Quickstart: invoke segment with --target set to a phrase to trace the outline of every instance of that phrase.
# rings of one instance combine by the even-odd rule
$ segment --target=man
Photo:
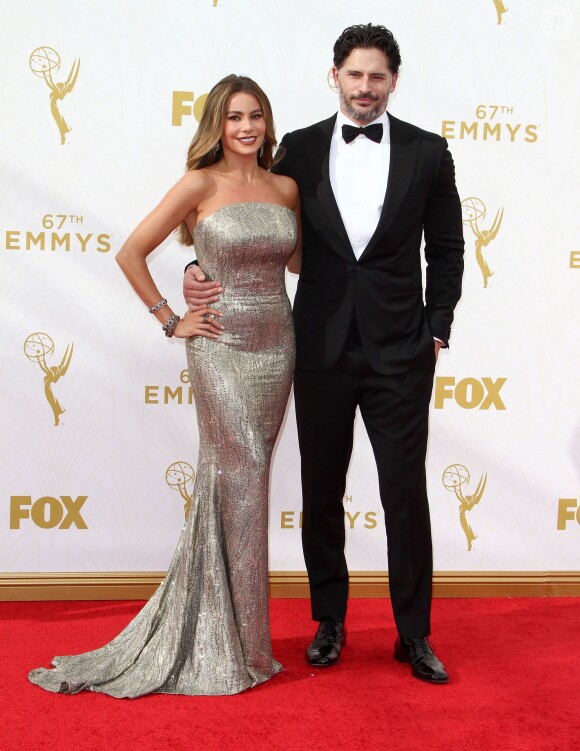
[[[389,94],[396,89],[400,60],[399,48],[390,30],[369,24],[346,28],[334,46],[333,79],[339,91],[340,110],[337,116],[285,136],[281,144],[286,152],[275,170],[293,178],[299,185],[302,203],[303,259],[294,306],[297,354],[294,388],[302,468],[303,508],[303,547],[310,585],[313,619],[321,623],[305,655],[311,666],[336,665],[345,642],[348,573],[344,552],[345,535],[343,499],[352,447],[355,412],[358,405],[375,455],[387,531],[390,593],[398,633],[394,658],[411,664],[414,677],[434,683],[446,682],[449,676],[429,645],[432,578],[432,548],[425,471],[429,404],[438,349],[448,344],[454,308],[460,298],[464,247],[460,203],[455,184],[453,161],[443,138],[393,118],[386,111]],[[205,278],[194,266],[183,283],[188,303],[205,304],[215,298],[216,283],[194,281]],[[420,252],[423,234],[427,267],[424,305]]]

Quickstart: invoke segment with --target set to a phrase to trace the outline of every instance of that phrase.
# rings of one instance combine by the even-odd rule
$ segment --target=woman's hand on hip
[[[223,313],[218,310],[207,307],[204,307],[196,311],[188,311],[178,323],[175,329],[174,336],[181,338],[185,338],[195,336],[202,336],[212,339],[217,339],[224,329],[219,320]]]

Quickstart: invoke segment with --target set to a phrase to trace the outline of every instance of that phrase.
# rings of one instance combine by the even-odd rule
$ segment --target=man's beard
[[[388,94],[384,101],[369,93],[364,93],[364,97],[373,100],[376,104],[370,109],[357,109],[351,101],[354,97],[347,99],[342,89],[339,84],[339,99],[341,107],[350,117],[356,120],[367,122],[373,121],[383,114],[386,108],[388,101]]]

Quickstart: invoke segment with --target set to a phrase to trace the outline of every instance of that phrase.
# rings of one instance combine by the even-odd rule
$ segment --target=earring
[[[264,140],[259,150],[259,156],[260,158],[263,157],[264,153],[265,146],[265,142]]]
[[[221,146],[221,142],[219,140],[218,142],[212,150],[211,152],[211,156],[213,157],[217,156]]]

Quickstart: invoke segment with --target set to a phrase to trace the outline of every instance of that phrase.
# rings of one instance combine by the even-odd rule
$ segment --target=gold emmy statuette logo
[[[36,332],[27,337],[24,343],[24,353],[28,359],[38,364],[44,374],[45,396],[53,412],[56,427],[58,426],[60,417],[65,411],[53,393],[52,388],[57,381],[66,374],[70,364],[73,352],[73,344],[68,344],[59,366],[48,366],[46,360],[54,354],[54,342],[48,334],[40,332]]]
[[[338,93],[339,89],[338,88],[334,83],[334,79],[332,71],[332,67],[328,72],[327,77],[327,83],[329,87],[334,93]]]
[[[497,15],[497,24],[501,26],[503,15],[507,12],[508,8],[504,4],[503,0],[493,0]]]
[[[490,268],[483,253],[483,248],[486,248],[497,235],[501,225],[503,217],[503,208],[498,210],[492,224],[490,229],[480,229],[479,222],[486,217],[486,208],[483,202],[479,198],[473,197],[468,197],[462,201],[461,205],[462,209],[463,223],[469,226],[476,238],[475,245],[475,249],[476,259],[483,277],[483,284],[484,288],[488,288],[488,280],[494,273]]]
[[[191,507],[193,488],[195,477],[195,472],[192,466],[188,462],[178,461],[173,463],[167,468],[165,477],[168,485],[172,488],[178,490],[185,503],[184,508],[185,517],[187,518]]]
[[[447,467],[444,471],[442,477],[442,482],[447,491],[454,492],[459,504],[459,517],[461,526],[467,539],[468,547],[468,551],[472,551],[472,543],[477,537],[470,525],[466,515],[481,499],[485,489],[487,478],[487,474],[482,475],[474,494],[468,495],[464,494],[463,490],[467,487],[470,481],[470,475],[468,470],[464,465],[454,464]]]
[[[80,60],[75,59],[65,82],[54,82],[52,75],[60,69],[61,63],[59,54],[52,48],[44,46],[35,49],[30,55],[29,64],[32,71],[36,76],[43,78],[50,91],[50,105],[51,113],[58,127],[61,138],[61,145],[65,145],[65,136],[71,129],[66,122],[58,107],[59,101],[72,91],[77,79],[80,67]]]

